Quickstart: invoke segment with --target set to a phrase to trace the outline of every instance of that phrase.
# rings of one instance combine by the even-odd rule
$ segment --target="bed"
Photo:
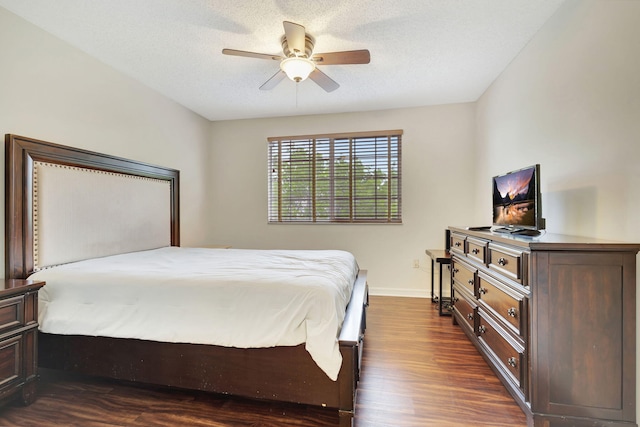
[[[5,249],[7,278],[35,278],[51,281],[50,289],[42,291],[41,313],[57,311],[55,316],[67,329],[48,327],[56,322],[44,321],[39,332],[39,366],[122,380],[270,400],[326,407],[339,412],[340,425],[352,425],[366,323],[368,296],[365,271],[355,268],[347,286],[337,287],[340,297],[311,294],[314,301],[344,300],[344,304],[336,303],[337,326],[329,325],[334,319],[322,319],[324,338],[313,345],[313,336],[322,334],[298,328],[298,337],[261,342],[259,347],[244,343],[213,344],[197,337],[199,328],[207,327],[225,317],[208,317],[206,308],[201,315],[192,315],[205,297],[196,296],[192,303],[186,297],[196,293],[205,277],[218,276],[217,271],[202,271],[220,255],[220,265],[232,265],[231,259],[239,258],[238,265],[252,265],[245,257],[254,260],[273,255],[285,258],[287,264],[294,255],[305,255],[293,276],[315,276],[316,264],[336,265],[337,261],[323,256],[346,255],[340,251],[247,251],[231,249],[180,248],[179,222],[179,171],[15,135],[6,135]],[[116,304],[103,310],[112,314],[115,306],[122,308],[118,315],[95,323],[60,320],[65,311],[77,317],[90,295],[100,291],[82,292],[83,284],[100,285],[107,275],[88,277],[85,271],[114,271],[113,265],[100,265],[114,258],[120,266],[132,255],[126,270],[130,281],[116,289],[110,297],[98,298]],[[151,279],[138,274],[146,256],[164,256],[163,266],[173,262],[180,267],[171,281],[158,279],[170,275],[166,270]],[[131,332],[137,321],[129,317],[129,307],[140,302],[146,312],[145,322],[156,326],[151,337]],[[61,293],[58,289],[59,271],[78,267],[76,287]],[[157,307],[163,316],[153,318],[158,292],[173,301],[180,301],[180,307]],[[258,291],[248,287],[241,295],[256,294],[261,301],[285,291],[278,285],[275,290]],[[328,342],[325,331],[335,327],[334,351],[318,343]],[[224,326],[228,336],[250,336],[251,332],[237,333],[235,321]],[[60,304],[54,299],[65,293],[83,304]],[[277,323],[312,324],[306,317],[303,322],[288,311],[288,319]],[[254,333],[258,338],[276,334],[269,328]],[[274,300],[294,301],[296,297],[283,293]],[[113,332],[119,322],[127,332],[123,335]],[[177,312],[176,321],[164,316],[167,310]],[[200,257],[193,268],[184,260]],[[198,271],[197,277],[188,280],[189,271]],[[265,281],[264,276],[255,276],[256,285]],[[323,359],[322,351],[337,357]],[[234,277],[243,276],[245,272],[231,272]],[[279,263],[269,258],[267,266]],[[320,349],[315,354],[310,347]]]

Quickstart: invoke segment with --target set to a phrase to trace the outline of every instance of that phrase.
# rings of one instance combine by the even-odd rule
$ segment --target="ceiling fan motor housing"
[[[281,42],[284,55],[288,58],[294,56],[304,56],[308,58],[311,58],[313,52],[315,41],[313,37],[308,34],[305,34],[305,53],[292,51],[289,47],[286,36],[282,36]]]

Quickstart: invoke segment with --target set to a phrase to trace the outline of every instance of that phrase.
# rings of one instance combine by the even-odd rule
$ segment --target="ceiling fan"
[[[230,49],[223,49],[222,54],[280,61],[280,70],[264,83],[259,89],[264,90],[271,90],[286,77],[296,82],[303,81],[308,77],[326,91],[331,92],[338,88],[339,84],[317,68],[317,65],[362,64],[370,63],[370,54],[368,50],[358,50],[334,52],[313,54],[315,40],[311,35],[307,34],[304,26],[291,22],[283,21],[285,33],[281,40],[283,55],[273,55]]]

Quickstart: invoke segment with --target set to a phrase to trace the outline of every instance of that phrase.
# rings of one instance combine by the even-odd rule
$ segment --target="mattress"
[[[31,275],[30,279],[47,281],[39,294],[39,327],[42,333],[130,338],[166,342],[202,344],[243,348],[304,345],[316,363],[332,380],[336,380],[341,365],[338,338],[358,268],[355,258],[349,252],[333,250],[252,250],[166,247],[157,249],[86,260],[45,269]]]

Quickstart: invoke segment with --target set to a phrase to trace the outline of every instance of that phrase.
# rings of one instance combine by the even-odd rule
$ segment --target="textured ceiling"
[[[564,0],[260,0],[0,0],[0,5],[103,62],[211,120],[282,116],[387,109],[475,101],[487,88],[556,10]],[[329,65],[318,67],[341,85],[337,91],[327,93],[310,80],[297,84],[287,79],[270,92],[257,89],[279,69],[276,61],[221,55],[221,49],[226,48],[281,55],[280,40],[285,19],[300,24],[316,39],[315,52],[367,49],[371,51],[371,63],[364,65]]]

